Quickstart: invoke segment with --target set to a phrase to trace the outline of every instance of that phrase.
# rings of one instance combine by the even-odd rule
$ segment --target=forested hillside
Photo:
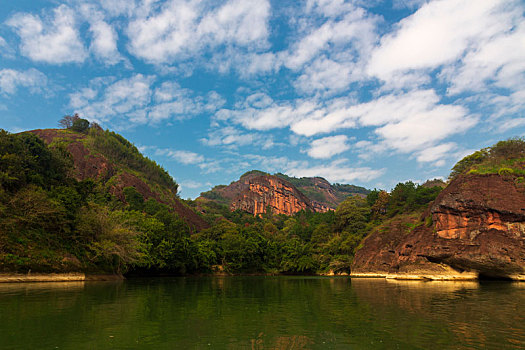
[[[349,272],[353,257],[363,238],[375,227],[393,216],[423,210],[442,188],[418,186],[410,182],[398,184],[391,193],[375,190],[365,196],[349,196],[333,211],[324,212],[300,211],[290,216],[268,212],[257,216],[238,210],[232,212],[227,205],[211,201],[182,201],[176,195],[177,184],[159,165],[141,155],[131,143],[113,132],[105,131],[88,122],[80,128],[52,129],[14,134],[2,131],[0,137],[0,269],[5,272],[39,271],[44,272],[71,271],[158,274],[210,273],[220,271],[231,273],[336,273]]]

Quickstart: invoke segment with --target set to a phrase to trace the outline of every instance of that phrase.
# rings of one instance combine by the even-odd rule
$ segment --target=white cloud
[[[161,84],[161,86],[155,89],[154,98],[157,102],[165,102],[170,101],[179,97],[182,93],[180,85],[178,83],[171,81],[166,81]]]
[[[368,14],[364,9],[352,6],[348,11],[340,20],[335,20],[331,19],[322,24],[320,27],[316,27],[303,37],[286,52],[282,53],[285,66],[291,69],[296,70],[301,68],[323,51],[327,50],[331,51],[347,50],[355,56],[363,55],[372,48],[372,44],[376,38],[375,29],[376,19]]]
[[[190,118],[201,113],[208,112],[212,113],[225,102],[220,95],[213,91],[204,96],[195,96],[191,90],[183,88],[175,82],[165,81],[159,87],[154,87],[156,77],[136,74],[131,77],[115,81],[111,79],[93,79],[87,87],[69,94],[69,105],[77,112],[91,119],[101,122],[115,121],[128,119],[128,126],[150,123],[154,124],[166,120],[180,120]]]
[[[13,58],[15,53],[14,51],[8,44],[5,40],[4,38],[0,37],[0,56],[3,56],[7,58]]]
[[[245,106],[257,108],[265,108],[271,106],[273,102],[272,98],[265,93],[259,92],[252,94],[247,97],[243,104]]]
[[[117,47],[118,35],[114,27],[105,20],[105,12],[102,10],[96,4],[84,3],[80,6],[79,15],[89,23],[89,31],[91,34],[91,43],[89,49],[92,54],[100,61],[107,65],[114,65],[121,61],[125,61],[124,57],[120,54]]]
[[[419,152],[417,159],[418,162],[435,162],[440,160],[448,154],[458,146],[452,142],[451,143],[447,143],[427,148]]]
[[[32,92],[40,92],[43,87],[47,84],[47,79],[45,75],[39,71],[33,68],[24,71],[20,71],[11,69],[4,69],[0,70],[0,92],[3,94],[13,94],[17,92],[18,87],[22,87],[27,88]]]
[[[244,79],[258,74],[267,74],[277,72],[281,65],[277,55],[271,52],[264,52],[262,53],[253,53],[241,54],[237,53],[230,55],[231,59],[231,63]]]
[[[157,150],[156,153],[158,155],[164,155],[186,165],[191,164],[199,164],[204,162],[205,160],[204,156],[201,155],[194,152],[182,150]]]
[[[205,184],[192,180],[184,180],[180,182],[180,184],[183,188],[187,188],[194,189],[203,187]]]
[[[477,50],[469,52],[458,65],[452,66],[444,70],[441,77],[452,83],[448,91],[451,95],[467,91],[477,91],[486,89],[487,85],[493,84],[498,87],[507,88],[513,90],[521,87],[525,87],[525,23],[523,22],[519,26],[508,32],[498,35],[482,45]]]
[[[148,120],[151,122],[156,123],[166,119],[184,119],[201,112],[205,109],[208,110],[215,111],[213,102],[205,106],[201,98],[195,98],[191,96],[191,91],[180,87],[177,83],[168,81],[161,84],[159,88],[155,89],[154,100],[158,103],[151,107],[147,116]],[[220,103],[220,96],[211,93],[211,98]]]
[[[402,8],[406,8],[411,9],[418,8],[422,5],[430,1],[431,0],[393,0],[393,8],[397,9]]]
[[[367,127],[376,127],[375,132],[380,138],[382,144],[387,147],[403,153],[414,151],[421,147],[428,146],[447,137],[467,130],[476,124],[477,118],[468,115],[468,111],[460,106],[439,104],[439,98],[434,90],[421,90],[399,95],[393,94],[384,96],[370,102],[344,107],[330,113],[319,113],[317,117],[309,117],[294,124],[291,128],[294,132],[308,136],[322,132],[329,132],[346,127],[362,126]]]
[[[348,138],[346,135],[338,135],[336,136],[332,136],[319,139],[313,141],[310,148],[307,153],[310,157],[320,159],[325,159],[330,158],[335,155],[339,154],[349,149],[351,147],[347,144]]]
[[[216,10],[204,16],[197,27],[197,33],[202,37],[209,37],[209,41],[214,41],[218,43],[234,43],[241,46],[266,46],[266,41],[268,34],[267,22],[270,12],[270,3],[263,0],[229,0]]]
[[[312,93],[318,91],[341,91],[347,88],[351,82],[358,80],[354,75],[355,71],[353,65],[346,62],[344,63],[340,63],[324,57],[322,57],[315,60],[303,70],[301,74],[294,83],[295,88],[301,92]]]
[[[386,146],[402,153],[406,153],[416,151],[421,148],[429,146],[446,138],[452,135],[464,132],[474,126],[477,122],[477,118],[472,116],[468,116],[466,110],[460,106],[438,105],[431,109],[418,111],[404,119],[396,122],[391,122],[375,130],[375,133],[381,137],[382,141]]]
[[[372,169],[368,167],[364,167],[356,168],[347,166],[344,164],[344,160],[338,160],[327,165],[323,165],[311,167],[300,167],[288,169],[286,173],[292,176],[301,177],[310,177],[319,176],[324,178],[331,182],[337,182],[350,183],[355,181],[368,182],[384,174],[385,169]]]
[[[206,104],[204,105],[204,109],[208,112],[212,113],[218,110],[225,105],[226,101],[220,94],[215,91],[211,91],[207,94],[206,99]]]
[[[114,16],[126,15],[131,16],[137,6],[134,0],[98,0],[98,1],[102,7],[109,15]]]
[[[65,5],[61,5],[53,10],[53,18],[47,18],[43,21],[37,16],[21,13],[16,14],[7,21],[7,24],[16,30],[21,39],[20,49],[22,54],[33,60],[52,64],[73,63],[81,63],[86,59],[87,53],[79,36],[75,12]]]
[[[341,1],[309,1],[306,5],[304,16],[296,19],[299,24],[297,37],[291,46],[277,55],[284,66],[291,70],[301,74],[294,83],[295,88],[302,93],[310,94],[318,92],[325,93],[332,93],[344,90],[353,82],[360,81],[365,78],[364,69],[369,56],[374,44],[377,40],[377,25],[379,18],[353,4]],[[322,15],[321,19],[317,15]]]
[[[241,131],[235,128],[231,127],[224,127],[215,130],[209,133],[208,138],[201,139],[201,142],[209,146],[216,146],[220,145],[227,146],[242,146],[252,144],[256,139],[255,134],[242,133]]]
[[[151,86],[155,78],[154,76],[145,76],[141,74],[136,74],[133,77],[116,81],[105,87],[103,91],[99,91],[94,88],[86,88],[74,93],[70,94],[70,106],[82,115],[102,122],[110,120],[113,117],[139,111],[147,105],[150,100],[151,93]],[[138,115],[131,119],[140,122],[145,122]]]
[[[315,102],[305,101],[297,101],[294,103],[287,103],[279,104],[273,103],[264,108],[256,108],[252,104],[245,108],[236,110],[226,109],[221,109],[215,114],[214,119],[220,121],[232,121],[248,129],[267,130],[286,127],[298,120],[315,111],[316,107]]]
[[[340,99],[335,101],[329,101],[323,105],[319,106],[314,112],[305,114],[300,118],[294,120],[291,126],[291,130],[297,134],[307,136],[312,136],[321,133],[326,133],[345,128],[355,128],[357,125],[357,116],[347,112],[353,101],[353,100]]]
[[[326,17],[335,17],[339,16],[343,13],[351,12],[354,8],[354,5],[343,0],[307,0],[305,8],[306,13],[316,12]]]
[[[115,64],[123,60],[123,58],[118,51],[117,46],[117,34],[114,28],[102,20],[91,22],[90,29],[93,35],[93,40],[89,49],[106,64],[111,65]]]
[[[270,8],[269,2],[265,0],[230,0],[219,7],[211,8],[198,1],[171,1],[160,7],[160,11],[154,12],[152,7],[144,14],[138,13],[138,17],[128,25],[127,33],[130,40],[129,50],[136,56],[152,63],[170,63],[179,59],[186,59],[209,48],[215,48],[225,45],[256,49],[266,47],[268,33],[267,22],[269,18]]]
[[[243,146],[249,145],[262,148],[264,150],[269,149],[277,145],[281,145],[282,144],[275,143],[272,135],[256,133],[247,133],[231,126],[217,127],[208,133],[208,137],[200,139],[200,142],[208,146],[214,147],[217,146],[223,146],[230,149],[234,149]]]
[[[500,132],[504,132],[516,128],[525,126],[525,117],[520,117],[522,118],[516,118],[504,120],[499,126],[498,128]]]
[[[367,71],[371,75],[386,81],[393,81],[414,70],[430,70],[445,66],[444,78],[453,80],[453,92],[463,88],[472,88],[472,79],[482,80],[491,76],[497,68],[518,63],[520,68],[514,67],[510,69],[509,74],[523,68],[522,46],[516,36],[523,38],[522,34],[509,34],[523,19],[523,7],[519,1],[509,0],[437,0],[426,3],[412,15],[400,21],[395,31],[383,37],[380,46],[374,50]],[[463,60],[461,64],[455,64]]]
[[[386,95],[365,103],[356,103],[352,98],[341,98],[329,100],[323,103],[300,100],[279,104],[267,101],[264,108],[255,108],[247,101],[238,105],[239,110],[219,110],[215,116],[215,121],[227,121],[239,124],[248,129],[266,130],[289,127],[295,134],[309,136],[336,131],[347,128],[372,127],[377,138],[377,143],[366,151],[378,151],[393,150],[400,153],[416,152],[421,149],[431,147],[450,136],[467,131],[478,122],[478,118],[469,114],[467,109],[458,105],[440,104],[440,98],[434,90],[416,90],[406,93],[395,93]]]

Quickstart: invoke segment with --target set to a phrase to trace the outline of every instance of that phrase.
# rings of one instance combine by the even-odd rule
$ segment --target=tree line
[[[270,212],[256,217],[241,211],[230,211],[228,206],[204,200],[186,201],[186,204],[202,215],[211,227],[193,235],[184,221],[170,207],[151,198],[147,200],[133,187],[124,188],[125,201],[121,201],[109,192],[103,183],[98,179],[76,180],[71,173],[72,159],[63,142],[47,145],[36,135],[29,133],[13,134],[0,130],[0,270],[21,272],[34,271],[50,272],[67,271],[161,274],[211,273],[218,270],[234,273],[274,273],[297,274],[350,272],[353,257],[364,237],[385,220],[400,213],[422,210],[439,194],[440,187],[429,188],[409,182],[398,184],[390,193],[375,189],[366,196],[351,196],[345,199],[336,210],[324,213],[301,211],[292,216],[275,215]],[[151,180],[176,190],[177,185],[165,171],[154,162],[142,156],[134,146],[118,134],[85,124],[74,116],[63,120],[65,127],[77,132],[86,132],[94,149],[124,167],[139,172]],[[83,130],[75,130],[75,125]]]

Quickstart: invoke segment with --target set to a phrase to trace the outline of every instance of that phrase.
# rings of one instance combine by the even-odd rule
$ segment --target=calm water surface
[[[381,279],[365,279],[302,277],[197,277],[191,278],[135,279],[119,282],[0,284],[0,349],[285,349],[484,349],[525,348],[525,283],[488,282],[479,284],[475,282],[441,282],[389,281]]]

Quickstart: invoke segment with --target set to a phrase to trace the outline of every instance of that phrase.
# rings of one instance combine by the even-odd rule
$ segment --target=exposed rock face
[[[270,207],[273,213],[291,215],[299,211],[308,209],[313,211],[313,207],[309,200],[290,184],[276,177],[270,176],[260,176],[244,180],[246,187],[241,193],[232,200],[231,205],[232,210],[240,209],[256,215],[261,214],[266,212],[267,207]]]
[[[370,191],[365,188],[358,186],[346,184],[332,184],[322,177],[306,177],[300,178],[290,177],[284,174],[278,173],[274,175],[289,182],[310,199],[316,205],[329,208],[334,209],[349,196],[358,196],[365,197]]]
[[[63,130],[49,129],[29,131],[41,137],[48,144],[59,138],[68,141],[67,149],[71,154],[74,165],[73,175],[77,180],[96,179],[108,184],[108,191],[124,202],[125,198],[123,191],[124,187],[134,187],[143,196],[145,200],[152,198],[171,207],[194,231],[198,231],[209,226],[203,219],[180,201],[174,191],[156,185],[155,190],[141,179],[135,175],[123,170],[117,171],[118,165],[114,164],[102,155],[91,152],[84,142],[86,136],[82,134],[60,132]]]
[[[411,278],[423,277],[452,279],[457,278],[474,278],[478,276],[519,279],[525,279],[525,192],[517,186],[513,177],[505,178],[498,175],[465,175],[454,180],[439,195],[423,217],[432,217],[432,226],[425,225],[425,221],[416,217],[399,217],[370,235],[364,242],[364,246],[356,254],[352,270],[354,274],[375,274]]]
[[[301,210],[311,210],[315,212],[324,212],[334,209],[349,196],[366,196],[370,191],[363,187],[345,184],[330,184],[326,179],[319,177],[306,177],[298,178],[279,173],[272,175],[257,170],[253,170],[242,175],[239,181],[232,182],[229,186],[216,186],[210,191],[201,193],[199,200],[207,200],[229,206],[232,210],[241,209],[256,215],[264,212],[269,205],[274,213],[290,215]]]
[[[250,213],[256,215],[265,213],[267,208],[271,209],[272,213],[290,215],[302,210],[309,210],[319,212],[324,212],[330,209],[319,203],[314,203],[287,181],[276,176],[268,175],[251,174],[243,177],[239,180],[225,187],[216,190],[222,197],[230,199],[230,209],[235,210],[239,209]]]

